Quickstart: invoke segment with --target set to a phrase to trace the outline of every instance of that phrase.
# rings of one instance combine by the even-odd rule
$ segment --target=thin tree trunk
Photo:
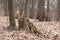
[[[27,21],[28,15],[27,10],[28,0],[25,0],[25,9],[24,14],[25,12],[24,19],[25,17],[24,24],[24,29],[28,28],[27,27]]]
[[[33,18],[36,19],[37,18],[38,8],[38,0],[34,0],[34,4],[33,2],[34,6],[33,8],[34,10]]]
[[[18,0],[13,0],[14,2],[13,3],[13,7],[14,15],[16,18],[17,14],[17,2],[16,1]]]
[[[4,13],[6,17],[7,15],[7,0],[4,0]]]
[[[46,11],[47,15],[46,13],[47,19],[49,22],[49,14],[48,16],[49,12],[49,0],[47,0],[47,13]]]
[[[18,18],[18,22],[19,28],[20,29],[26,30],[27,24],[27,6],[28,0],[24,0],[23,4],[24,8],[23,12],[24,10],[24,13],[22,13],[23,16]],[[21,14],[21,12],[19,13]],[[25,4],[25,5],[24,6],[24,4]]]
[[[49,0],[47,0],[47,12],[49,12]]]
[[[12,29],[14,29],[16,25],[15,24],[14,14],[13,9],[13,0],[8,0],[8,7],[9,15],[10,27]]]
[[[58,19],[60,22],[59,16],[60,18],[60,0],[56,1],[59,3],[57,4],[58,10]]]
[[[60,0],[57,0],[57,2],[58,14],[59,26],[60,28]]]
[[[38,0],[38,9],[39,7],[38,11],[38,15],[37,16],[39,17],[37,17],[40,21],[44,21],[45,11],[45,7],[44,9],[45,4],[45,0]]]
[[[49,16],[50,20],[51,21],[55,21],[53,22],[57,21],[57,15],[58,15],[56,10],[55,7],[57,5],[54,5],[55,1],[51,0],[49,1],[51,1],[50,4],[50,8],[48,16]]]
[[[34,9],[34,3],[33,5],[34,0],[31,0],[31,5],[30,14],[30,18],[33,18],[34,11],[33,7]]]

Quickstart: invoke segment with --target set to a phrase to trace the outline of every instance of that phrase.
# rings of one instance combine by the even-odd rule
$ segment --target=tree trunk
[[[8,0],[8,7],[9,15],[10,27],[12,29],[14,29],[16,25],[15,24],[14,14],[13,9],[13,0]]]
[[[47,21],[49,21],[49,14],[48,16],[49,12],[49,0],[47,0],[47,10],[46,14],[47,18]]]
[[[33,18],[34,10],[33,11],[34,3],[33,5],[34,0],[31,0],[31,4],[30,7],[31,5],[30,12],[30,18]]]
[[[27,11],[27,6],[28,0],[24,0],[24,2],[22,2],[23,6],[22,7],[24,7],[24,9],[22,9],[24,12],[24,13],[20,12],[20,16],[21,14],[22,13],[23,16],[18,18],[18,22],[19,28],[20,29],[26,30],[27,24],[27,14],[28,16]],[[21,8],[20,10],[21,12]],[[20,7],[21,7],[21,6],[20,6]]]
[[[39,7],[38,11],[38,15],[37,16],[39,17],[37,17],[40,21],[44,21],[45,11],[45,6],[44,8],[45,4],[45,0],[38,0],[38,9]]]
[[[60,17],[59,19],[60,15],[60,0],[56,1],[59,3],[57,4],[58,10],[58,19],[60,22]]]
[[[13,6],[14,16],[17,17],[17,0],[13,0],[14,2],[13,1]]]
[[[60,0],[57,0],[57,4],[58,2],[57,6],[58,10],[58,14],[59,26],[60,28]]]
[[[6,17],[7,15],[7,0],[4,0],[4,13]]]
[[[49,12],[49,0],[47,0],[47,12]]]
[[[34,3],[33,8],[34,12],[33,17],[35,20],[37,18],[38,10],[38,0],[34,0],[34,1],[33,5]]]
[[[55,0],[53,1],[54,0],[50,0],[50,9],[48,14],[50,21],[55,21],[53,22],[57,21],[57,12],[55,6],[57,6],[53,4],[55,4]]]

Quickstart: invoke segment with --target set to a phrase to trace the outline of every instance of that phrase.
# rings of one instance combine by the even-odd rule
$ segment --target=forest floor
[[[9,25],[9,21],[7,17],[0,17],[0,40],[60,40],[60,31],[59,22],[39,22],[35,21],[37,22],[32,22],[36,27],[39,32],[41,32],[41,36],[40,34],[38,38],[38,36],[34,34],[28,33],[26,31],[20,30],[22,31],[15,30],[11,31],[5,30],[3,28],[8,26]],[[32,20],[34,19],[30,20],[30,21],[34,21]]]

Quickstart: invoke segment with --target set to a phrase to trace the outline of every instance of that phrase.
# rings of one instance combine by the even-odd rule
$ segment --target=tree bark
[[[10,27],[12,29],[14,29],[16,25],[15,24],[14,14],[13,9],[13,0],[8,0],[8,7],[9,15]]]
[[[58,19],[60,22],[60,0],[56,1],[59,3],[57,5],[58,9]]]
[[[45,0],[38,0],[38,9],[39,7],[38,11],[38,15],[37,16],[39,17],[37,17],[40,21],[44,21],[45,11],[45,6],[44,8],[45,4]]]
[[[31,5],[30,12],[30,18],[33,18],[34,11],[33,7],[34,9],[34,0],[31,0],[31,3],[30,7]]]
[[[55,8],[56,5],[53,4],[55,4],[55,0],[53,3],[53,0],[49,0],[51,1],[50,4],[50,9],[48,14],[50,21],[55,21],[53,22],[57,21],[57,16],[58,14]]]
[[[7,8],[8,10],[7,5],[7,0],[4,0],[4,15],[7,16],[7,11],[8,13]]]
[[[57,0],[57,2],[58,14],[59,26],[60,28],[60,0]]]
[[[49,14],[48,16],[49,12],[49,0],[47,0],[47,10],[46,14],[47,18],[47,21],[49,21]]]
[[[18,18],[18,22],[19,28],[20,29],[26,30],[27,26],[27,16],[28,18],[27,14],[28,16],[27,11],[27,6],[28,0],[25,0],[21,3],[23,4],[22,8],[24,5],[24,9],[23,9],[21,10],[20,8],[20,12],[21,11],[19,15],[23,14],[22,15],[23,15],[21,18],[21,16]],[[25,12],[23,13],[22,14],[22,10]],[[21,6],[20,5],[20,7],[21,7]]]

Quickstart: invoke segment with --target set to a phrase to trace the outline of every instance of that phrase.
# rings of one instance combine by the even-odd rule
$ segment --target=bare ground
[[[34,34],[28,33],[25,31],[21,31],[15,30],[11,31],[5,30],[3,28],[8,26],[9,25],[9,21],[7,17],[0,17],[0,40],[60,40],[60,31],[59,22],[33,22],[33,23],[36,27],[39,32],[41,32],[41,34],[38,38],[38,36]],[[34,19],[30,20],[30,21],[34,21],[32,20]]]

